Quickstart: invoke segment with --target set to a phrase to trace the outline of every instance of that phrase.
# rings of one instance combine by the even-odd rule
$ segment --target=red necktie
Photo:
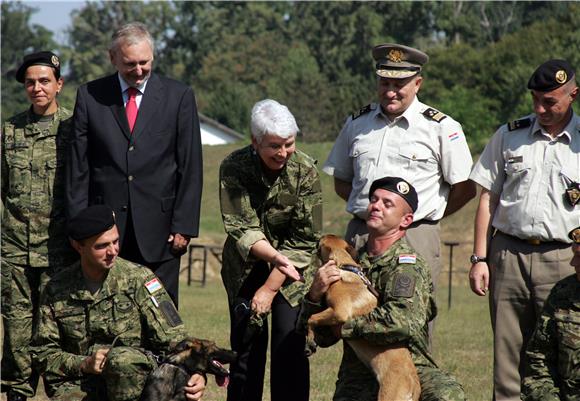
[[[126,114],[129,125],[130,130],[132,133],[135,123],[137,117],[138,109],[136,101],[136,96],[139,91],[135,88],[131,87],[127,89],[127,91],[129,97],[126,106]]]

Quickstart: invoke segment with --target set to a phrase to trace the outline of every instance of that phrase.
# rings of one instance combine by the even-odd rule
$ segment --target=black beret
[[[580,244],[580,227],[578,227],[570,231],[569,236],[570,239],[576,244]]]
[[[113,210],[108,205],[94,205],[86,208],[81,211],[71,219],[68,224],[68,229],[69,237],[75,240],[82,240],[91,237],[109,230],[115,225],[115,219]]]
[[[401,79],[413,76],[420,72],[423,66],[429,59],[428,55],[417,49],[397,44],[387,43],[373,47],[372,54],[376,62],[376,73],[379,77]]]
[[[385,177],[375,180],[371,185],[369,195],[369,199],[371,198],[375,190],[380,188],[397,194],[401,196],[408,203],[414,213],[416,211],[418,204],[418,199],[416,191],[414,187],[404,179],[397,177]]]
[[[43,51],[24,56],[23,62],[18,69],[16,73],[16,81],[23,83],[24,81],[26,70],[29,67],[35,65],[43,65],[51,67],[55,69],[55,75],[58,79],[60,76],[60,62],[59,57],[55,54],[49,51]]]
[[[575,76],[575,72],[571,65],[565,60],[552,59],[539,66],[529,79],[528,84],[528,89],[535,90],[542,92],[547,92],[556,89],[570,81]]]

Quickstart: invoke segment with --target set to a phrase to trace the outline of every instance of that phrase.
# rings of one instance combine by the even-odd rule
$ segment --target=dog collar
[[[358,267],[353,265],[343,265],[339,267],[341,268],[339,269],[347,271],[354,273],[359,276],[370,292],[378,299],[380,295],[376,289],[375,289],[370,281]]]

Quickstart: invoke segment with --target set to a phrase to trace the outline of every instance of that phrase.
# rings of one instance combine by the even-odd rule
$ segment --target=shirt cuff
[[[248,231],[236,242],[236,246],[238,251],[242,257],[244,261],[247,261],[250,253],[251,247],[257,242],[261,240],[267,240],[267,239],[263,232],[259,231]]]

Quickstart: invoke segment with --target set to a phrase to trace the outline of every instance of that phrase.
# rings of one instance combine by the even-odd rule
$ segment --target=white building
[[[202,145],[217,145],[233,143],[244,139],[244,136],[240,133],[208,117],[201,113],[198,113],[200,122],[201,139]]]

